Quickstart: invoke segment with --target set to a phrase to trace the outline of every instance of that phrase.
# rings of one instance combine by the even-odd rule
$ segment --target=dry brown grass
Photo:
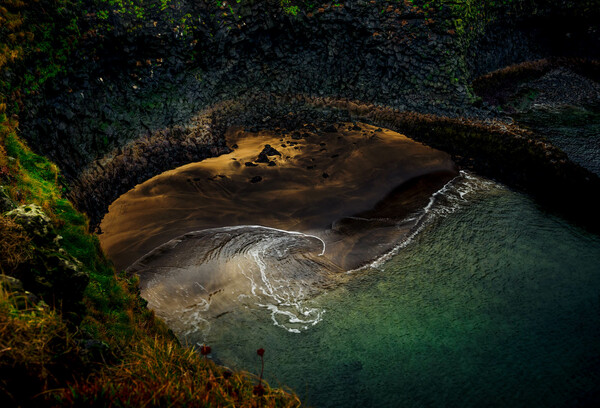
[[[253,395],[253,389],[257,379],[246,373],[232,372],[217,365],[190,349],[183,348],[173,341],[156,337],[152,340],[140,342],[126,359],[119,365],[107,368],[83,380],[74,382],[60,396],[60,405],[123,407],[129,406],[144,407],[166,407],[175,406],[198,407],[210,406],[215,407],[299,407],[301,404],[297,396],[279,389],[273,389],[267,386],[263,396]]]
[[[30,260],[33,256],[33,248],[31,245],[31,239],[25,232],[21,226],[6,216],[0,215],[0,273],[9,273],[14,270],[20,265]]]
[[[70,369],[76,369],[80,362],[79,356],[80,350],[70,331],[57,313],[44,305],[33,305],[22,295],[10,294],[0,287],[0,406],[15,406],[26,401],[41,401],[40,393],[55,386],[64,380],[64,375],[69,376]]]
[[[295,394],[279,389],[272,389],[265,384],[265,392],[263,396],[253,395],[253,389],[259,379],[247,373],[232,372],[201,356],[192,349],[182,347],[175,340],[159,336],[151,337],[140,331],[139,338],[132,340],[127,350],[121,350],[126,357],[111,364],[88,361],[84,350],[76,338],[76,333],[66,325],[59,314],[45,305],[28,305],[25,297],[8,293],[0,288],[0,406],[51,406],[156,407],[184,406],[188,407],[300,407],[301,403]]]

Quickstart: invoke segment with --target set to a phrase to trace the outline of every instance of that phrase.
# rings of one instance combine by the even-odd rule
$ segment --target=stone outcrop
[[[59,307],[65,313],[74,312],[73,317],[82,306],[80,302],[83,297],[83,292],[89,281],[89,275],[83,269],[83,265],[63,248],[60,243],[62,237],[56,234],[50,219],[37,204],[20,205],[4,215],[21,227],[31,240],[31,257],[26,261],[19,264],[16,270],[5,271],[13,276],[7,282],[15,289],[24,288],[36,295],[30,299],[40,296],[47,304]]]
[[[574,167],[563,173],[567,160],[541,138],[507,125],[511,120],[475,97],[470,88],[470,79],[507,65],[554,55],[600,58],[600,47],[582,46],[600,44],[597,13],[592,1],[572,2],[560,0],[527,2],[516,8],[504,4],[466,29],[457,22],[454,8],[447,6],[427,11],[412,6],[410,2],[349,0],[299,12],[295,17],[282,12],[276,2],[241,2],[232,13],[219,9],[211,2],[186,2],[169,13],[193,16],[200,23],[185,36],[154,13],[139,27],[133,17],[122,14],[111,15],[112,30],[103,30],[96,16],[87,16],[90,29],[85,33],[68,75],[53,82],[41,95],[29,99],[22,120],[22,132],[35,148],[59,164],[71,187],[70,197],[97,225],[113,200],[135,185],[166,170],[228,151],[221,134],[230,124],[257,127],[354,120],[362,120],[399,131],[454,154],[462,164],[514,186],[536,193],[538,186],[548,186],[553,175],[570,174],[584,184],[597,181]],[[556,19],[564,19],[565,25],[555,25]],[[542,161],[542,167],[535,169],[532,164]]]
[[[16,223],[21,225],[27,233],[35,238],[38,242],[42,243],[50,239],[50,235],[53,227],[50,219],[43,211],[40,206],[33,204],[20,206],[7,213],[6,216],[13,219]]]

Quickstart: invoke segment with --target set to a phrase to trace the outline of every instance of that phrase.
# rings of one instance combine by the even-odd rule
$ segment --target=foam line
[[[305,253],[318,251],[313,238],[321,242],[322,250],[318,256],[323,256],[327,248],[325,241],[318,236],[297,231],[290,231],[258,225],[241,225],[207,229],[188,233],[165,244],[138,261],[137,265],[143,267],[153,261],[152,254],[161,255],[161,250],[171,250],[187,239],[207,239],[207,246],[197,255],[206,260],[206,254],[210,254],[206,268],[221,267],[231,283],[239,276],[238,287],[243,293],[236,293],[238,305],[252,308],[257,307],[268,310],[274,325],[292,333],[301,333],[322,321],[325,310],[313,307],[306,301],[321,289],[321,284],[329,285],[329,276],[318,273],[323,266],[304,257],[297,257],[295,248],[299,248]],[[346,272],[350,273],[367,268],[378,268],[413,241],[416,236],[436,218],[448,216],[470,201],[470,193],[487,190],[496,184],[462,171],[458,175],[430,196],[426,205],[420,210],[399,221],[396,225],[404,225],[409,221],[414,224],[409,234],[390,250],[362,267]],[[203,266],[192,264],[192,268],[176,271],[175,275],[163,275],[160,279],[166,279],[178,291],[182,291],[181,296],[190,302],[179,306],[175,305],[169,318],[187,327],[182,330],[183,336],[200,334],[206,339],[215,313],[229,312],[220,301],[212,302],[220,296],[199,299],[199,295],[177,285],[187,282],[204,292],[218,290],[222,291],[224,286],[210,287],[210,280],[205,287],[193,279]],[[169,308],[169,299],[163,294],[159,291],[153,299],[157,307],[164,303]],[[211,236],[215,239],[211,246]],[[178,273],[184,278],[181,282]],[[228,308],[237,306],[227,304]]]
[[[201,230],[199,231],[220,230],[232,230],[248,228],[268,230],[280,232],[289,234],[294,235],[298,235],[306,237],[314,238],[318,240],[322,243],[322,248],[323,246],[322,252],[317,256],[324,256],[326,249],[326,244],[324,240],[317,236],[296,231],[292,231],[286,230],[270,227],[258,225],[240,225],[238,226],[227,226],[223,227]]]
[[[488,189],[499,184],[475,176],[466,171],[461,170],[457,176],[448,182],[436,192],[432,194],[427,205],[421,210],[419,215],[408,218],[412,220],[417,219],[416,225],[411,233],[396,246],[386,253],[367,264],[361,267],[347,271],[348,274],[371,268],[378,268],[388,261],[402,249],[409,245],[420,232],[436,218],[436,215],[442,216],[451,214],[458,210],[462,204],[467,202],[466,195],[478,190]],[[435,205],[440,197],[453,198],[449,193],[456,193],[462,202],[453,202],[452,205],[442,205],[436,209]],[[459,183],[464,182],[464,184]]]

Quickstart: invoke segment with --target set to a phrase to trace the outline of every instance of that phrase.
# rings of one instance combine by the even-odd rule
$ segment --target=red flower
[[[205,356],[211,353],[211,348],[210,346],[202,345],[200,349],[201,354],[204,356]]]
[[[264,355],[265,350],[262,348],[261,348],[257,350],[257,354],[261,357],[265,356]]]

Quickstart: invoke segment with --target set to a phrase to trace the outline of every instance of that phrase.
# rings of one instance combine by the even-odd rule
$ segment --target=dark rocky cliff
[[[268,126],[288,122],[364,119],[367,111],[414,112],[452,118],[463,124],[467,117],[481,133],[481,121],[497,120],[489,132],[495,133],[507,119],[475,97],[470,84],[475,77],[511,64],[557,55],[596,58],[600,55],[597,1],[522,1],[483,7],[468,2],[370,1],[355,0],[301,9],[294,15],[284,12],[277,2],[264,1],[244,2],[230,6],[208,2],[179,2],[162,14],[156,10],[141,20],[130,14],[110,12],[104,21],[99,12],[86,15],[81,45],[75,53],[69,74],[49,84],[43,92],[28,101],[27,118],[21,122],[24,136],[40,151],[60,164],[73,190],[72,199],[97,223],[115,198],[143,180],[178,165],[212,156],[227,150],[221,135],[227,125]],[[509,183],[527,178],[519,168],[493,168],[487,164],[474,168]],[[473,156],[471,150],[444,142],[445,135],[423,138],[421,129],[410,136],[441,146],[459,156]],[[348,101],[358,101],[363,107],[360,116],[348,108]],[[409,122],[399,117],[396,130],[403,131]],[[532,137],[517,129],[509,131],[525,140]],[[502,162],[485,155],[478,162]],[[383,125],[372,112],[371,123]],[[501,153],[490,147],[481,150]],[[428,9],[429,3],[441,5]]]

